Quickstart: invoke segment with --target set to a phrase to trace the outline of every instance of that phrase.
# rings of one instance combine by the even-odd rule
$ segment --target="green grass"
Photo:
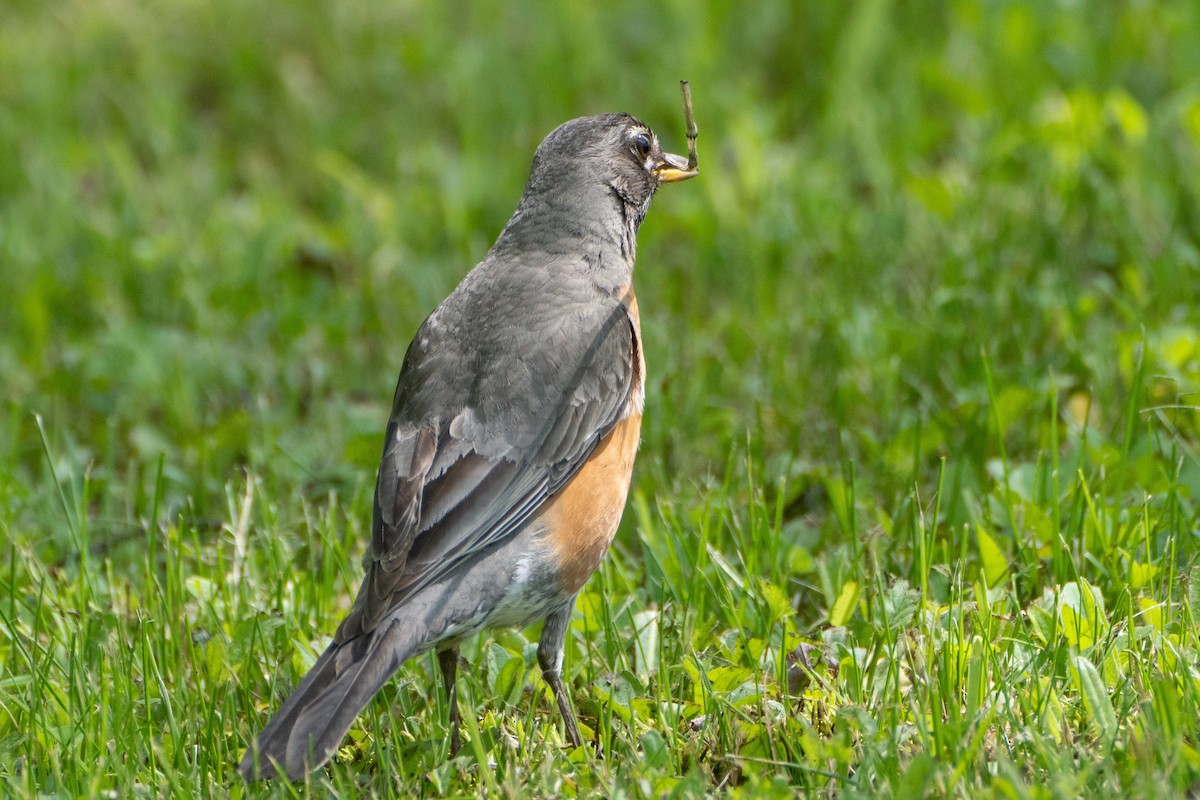
[[[1195,797],[1200,781],[1200,5],[1147,2],[766,3],[749,10],[680,2],[547,10],[541,5],[314,3],[10,1],[0,12],[0,796],[21,797],[454,795],[952,797]],[[642,231],[637,281],[650,376],[644,437],[629,508],[612,554],[583,592],[568,643],[566,677],[591,745],[569,752],[531,650],[536,632],[496,632],[464,646],[465,751],[447,761],[447,711],[432,658],[409,663],[361,718],[334,763],[304,786],[243,789],[232,770],[244,747],[326,643],[356,588],[382,431],[402,353],[418,323],[483,254],[516,202],[536,142],[563,119],[625,109],[653,124],[669,147],[684,148],[677,79],[693,81],[703,176],[661,192]]]

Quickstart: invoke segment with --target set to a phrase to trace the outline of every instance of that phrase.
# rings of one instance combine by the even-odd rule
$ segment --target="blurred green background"
[[[639,276],[652,383],[642,479],[685,482],[723,465],[727,444],[751,436],[769,457],[831,465],[848,456],[880,460],[866,477],[895,492],[911,478],[912,459],[976,449],[989,415],[980,400],[981,352],[991,355],[998,384],[1011,390],[1013,447],[1030,451],[1044,442],[1050,386],[1088,391],[1102,427],[1112,433],[1131,386],[1132,351],[1149,335],[1165,398],[1196,387],[1195,312],[1200,285],[1196,183],[1200,114],[1200,28],[1190,3],[761,3],[751,10],[689,2],[549,10],[536,4],[113,2],[6,4],[0,53],[0,279],[8,297],[0,323],[0,362],[8,411],[0,458],[9,487],[44,487],[44,462],[29,412],[42,414],[57,455],[90,472],[104,518],[144,517],[147,474],[163,455],[171,508],[220,513],[222,487],[243,464],[292,488],[355,481],[375,466],[379,432],[403,350],[420,320],[484,253],[516,202],[534,146],[563,119],[625,109],[654,125],[669,146],[684,148],[677,79],[693,81],[705,180],[662,193],[643,232]]]
[[[0,11],[0,523],[9,607],[0,652],[15,652],[21,601],[87,576],[89,551],[104,567],[97,593],[140,592],[148,539],[185,529],[195,569],[223,574],[245,473],[261,487],[248,544],[299,547],[317,510],[339,502],[361,537],[395,376],[415,327],[484,253],[516,204],[536,143],[561,121],[584,114],[628,110],[654,127],[668,150],[685,149],[677,80],[693,82],[702,178],[661,191],[642,230],[637,277],[650,381],[635,491],[643,513],[625,515],[620,576],[649,573],[648,602],[667,602],[651,532],[656,518],[687,533],[709,503],[774,524],[778,552],[739,556],[736,520],[705,542],[783,586],[802,630],[825,623],[846,575],[903,576],[948,603],[954,570],[980,559],[963,527],[986,526],[1002,545],[1016,607],[1091,568],[1111,603],[1127,591],[1128,548],[1058,549],[1059,530],[1082,511],[1069,486],[1078,478],[1118,522],[1151,510],[1139,561],[1183,571],[1196,555],[1200,363],[1200,4],[1157,2],[687,2],[583,4],[216,0],[61,2],[6,0]],[[917,525],[940,485],[934,578],[919,554]],[[0,716],[0,749],[27,753],[19,711]],[[361,543],[346,533],[347,564]]]

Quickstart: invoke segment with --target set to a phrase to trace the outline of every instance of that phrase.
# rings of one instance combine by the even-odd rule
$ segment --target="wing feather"
[[[536,346],[523,349],[520,369],[509,370],[501,379],[509,394],[526,395],[525,403],[508,406],[478,395],[489,376],[474,375],[456,404],[443,405],[438,416],[410,406],[422,397],[421,377],[429,375],[426,352],[437,350],[420,331],[404,362],[377,483],[372,543],[365,562],[367,575],[353,609],[334,637],[339,642],[371,629],[407,599],[469,557],[519,531],[544,503],[572,479],[602,439],[624,415],[637,373],[637,333],[625,301],[611,304],[599,321],[584,327],[578,346],[548,349],[539,361]],[[491,368],[505,369],[504,361],[496,361]],[[543,348],[553,337],[542,337]]]

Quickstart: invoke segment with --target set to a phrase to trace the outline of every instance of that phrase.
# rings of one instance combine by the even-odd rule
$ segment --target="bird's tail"
[[[394,620],[385,628],[372,631],[342,643],[331,644],[260,733],[241,761],[237,771],[248,781],[271,778],[280,773],[294,780],[321,766],[331,757],[358,715],[387,680],[415,651],[419,643],[403,635],[400,623]]]

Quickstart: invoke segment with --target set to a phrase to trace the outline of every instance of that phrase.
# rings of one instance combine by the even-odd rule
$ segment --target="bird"
[[[694,126],[685,87],[690,159],[664,151],[654,131],[630,114],[614,113],[572,119],[556,128],[538,145],[519,205],[486,255],[420,325],[404,357],[384,438],[362,584],[351,609],[320,656],[248,748],[237,770],[246,781],[284,776],[293,781],[326,764],[369,701],[407,660],[435,650],[450,706],[450,753],[459,751],[459,713],[455,688],[459,643],[483,629],[543,624],[536,661],[562,715],[566,738],[577,748],[582,739],[562,677],[564,643],[577,593],[599,566],[615,535],[627,498],[643,414],[646,377],[638,306],[632,284],[638,230],[660,185],[696,176]]]

